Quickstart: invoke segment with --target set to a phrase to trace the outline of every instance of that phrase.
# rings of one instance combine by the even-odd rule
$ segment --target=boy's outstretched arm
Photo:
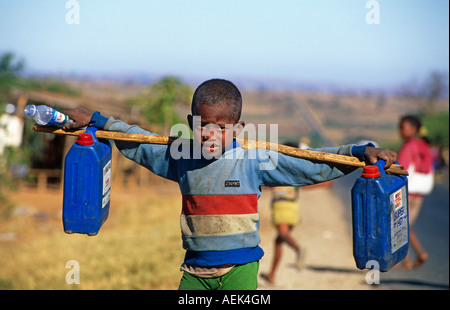
[[[166,145],[154,144],[144,144],[128,141],[116,141],[115,145],[120,152],[127,158],[148,169],[157,175],[172,180],[177,180],[178,176],[176,174],[177,165],[173,161],[169,155],[170,148]],[[74,122],[63,127],[69,130],[78,129],[90,125],[102,130],[108,130],[129,133],[152,135],[154,134],[139,127],[134,125],[129,125],[119,120],[116,120],[112,117],[108,118],[102,115],[97,111],[93,113],[82,107],[64,110],[63,113],[70,117]]]
[[[384,160],[386,164],[385,164],[384,168],[386,169],[388,168],[397,161],[397,153],[391,150],[383,148],[378,148],[367,146],[364,155],[364,157],[366,164],[373,164],[379,160],[380,159]]]
[[[384,160],[386,162],[385,169],[389,168],[393,164],[397,161],[397,153],[391,150],[383,148],[378,148],[367,146],[364,151],[361,149],[364,153],[364,161],[368,164],[373,164],[380,159]],[[92,117],[94,113],[93,113],[82,107],[76,107],[78,108],[64,110],[63,113],[69,116],[74,122],[67,124],[64,128],[69,130],[74,129],[78,129],[87,126],[93,122]]]

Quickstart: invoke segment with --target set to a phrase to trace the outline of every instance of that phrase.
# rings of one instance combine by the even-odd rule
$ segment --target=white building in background
[[[23,126],[24,126],[22,118],[14,114],[16,107],[12,104],[7,104],[6,109],[6,113],[0,114],[0,155],[3,154],[4,150],[6,146],[13,146],[17,147],[21,146],[22,142],[23,132]]]

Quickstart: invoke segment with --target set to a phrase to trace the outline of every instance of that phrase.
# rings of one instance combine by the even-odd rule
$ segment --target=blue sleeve
[[[90,124],[95,127],[99,129],[104,129],[105,126],[108,120],[108,118],[102,115],[97,111],[93,113]]]
[[[364,161],[365,159],[365,153],[367,146],[375,147],[376,146],[372,143],[370,142],[364,145],[353,145],[351,149],[351,155],[357,157],[360,161]]]
[[[115,141],[115,145],[124,156],[142,166],[148,169],[157,175],[174,181],[178,181],[177,172],[178,161],[173,159],[170,155],[170,148],[168,145],[150,144],[122,141]],[[135,125],[129,125],[119,120],[116,120],[111,116],[104,125],[104,130],[116,131],[126,133],[139,134],[156,135]]]
[[[327,164],[322,162],[315,162],[303,159],[296,158],[268,150],[265,154],[266,159],[261,161],[271,162],[271,167],[265,165],[266,169],[262,169],[260,164],[260,171],[262,186],[302,186],[325,182],[341,177],[353,171],[358,168],[348,166]],[[318,151],[325,151],[332,153],[351,156],[352,145],[347,145],[337,148],[315,149]]]

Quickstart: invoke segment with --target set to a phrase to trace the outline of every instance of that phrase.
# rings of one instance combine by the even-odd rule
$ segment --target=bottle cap
[[[93,145],[94,143],[94,142],[93,138],[91,134],[90,134],[83,133],[78,135],[78,139],[76,141],[77,144],[82,145]]]
[[[379,177],[381,174],[377,166],[369,165],[367,167],[366,165],[363,169],[362,177],[367,178],[372,178]]]

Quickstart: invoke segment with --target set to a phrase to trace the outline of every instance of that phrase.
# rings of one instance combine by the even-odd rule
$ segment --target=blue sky
[[[448,72],[449,62],[449,0],[378,0],[380,24],[366,24],[366,15],[371,10],[365,7],[368,0],[281,0],[277,1],[235,0],[222,1],[200,0],[172,0],[160,1],[138,0],[78,0],[80,7],[80,24],[66,24],[67,0],[0,0],[0,52],[12,51],[25,60],[29,71],[62,75],[71,73],[113,75],[132,74],[164,75],[169,74],[201,80],[217,77],[228,78],[249,78],[259,80],[281,80],[311,83],[331,83],[368,88],[387,87],[425,79],[432,70]]]

